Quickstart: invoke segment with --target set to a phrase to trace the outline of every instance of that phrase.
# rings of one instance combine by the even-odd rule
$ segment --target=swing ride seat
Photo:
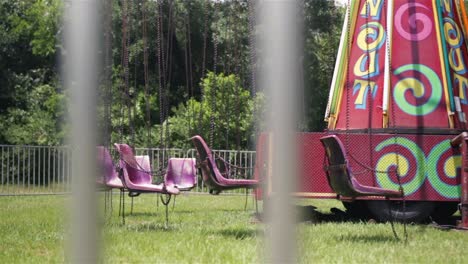
[[[117,172],[112,160],[111,156],[108,150],[102,146],[97,146],[98,154],[98,165],[100,166],[102,178],[96,180],[96,183],[100,186],[104,188],[112,189],[114,188],[119,189],[123,189],[124,185],[118,176],[118,172]]]
[[[152,184],[151,165],[150,167],[149,156],[139,156],[135,157],[131,148],[126,144],[118,144],[114,144],[116,149],[120,155],[120,165],[122,169],[124,182],[125,187],[131,192],[140,193],[157,193],[175,195],[179,193],[178,189],[172,186],[168,186],[164,183],[160,184]]]
[[[403,191],[398,191],[376,187],[361,185],[354,177],[350,166],[346,158],[345,149],[340,139],[335,135],[331,135],[320,138],[320,140],[324,146],[328,160],[328,166],[324,166],[330,186],[334,192],[341,196],[353,198],[361,196],[382,196],[388,198],[392,198],[403,197],[404,195]]]
[[[180,191],[188,191],[194,188],[196,185],[197,178],[195,164],[196,162],[194,158],[170,158],[168,161],[168,167],[164,179],[165,185],[173,188],[177,188]]]
[[[259,187],[259,181],[250,179],[232,179],[226,178],[221,174],[213,156],[211,149],[207,145],[201,136],[197,135],[191,138],[199,156],[200,162],[200,167],[204,183],[209,186],[212,190],[219,191],[231,189],[243,188],[247,188],[251,189]]]

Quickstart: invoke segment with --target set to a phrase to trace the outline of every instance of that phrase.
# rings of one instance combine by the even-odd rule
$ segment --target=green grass
[[[252,223],[252,202],[250,198],[247,212],[243,210],[245,200],[243,196],[182,195],[177,198],[175,211],[170,211],[170,223],[167,229],[164,225],[164,207],[160,205],[157,210],[155,195],[144,195],[135,198],[134,214],[126,218],[127,223],[123,226],[118,215],[118,196],[114,197],[114,213],[104,222],[102,232],[102,260],[107,263],[155,263],[245,263],[260,262],[262,258],[257,255],[263,248],[262,234],[265,225]],[[297,225],[299,262],[310,263],[467,263],[468,259],[464,254],[468,237],[468,233],[453,231],[441,231],[422,225],[414,225],[408,226],[409,239],[407,245],[394,239],[389,224],[370,224],[359,222],[321,222],[317,223],[303,222]],[[64,261],[64,206],[68,198],[64,196],[23,196],[19,197],[0,197],[0,263],[55,263]],[[302,200],[300,204],[316,206],[321,213],[328,213],[331,207],[343,208],[338,202],[331,200]],[[397,231],[402,234],[402,225],[396,225]],[[126,198],[128,213],[130,208],[130,199]]]

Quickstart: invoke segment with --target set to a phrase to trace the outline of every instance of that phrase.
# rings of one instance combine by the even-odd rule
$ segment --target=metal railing
[[[71,181],[72,177],[71,168],[71,164],[72,160],[70,147],[64,146],[30,146],[8,145],[0,145],[0,195],[23,195],[46,194],[56,194],[69,193],[71,189]],[[135,148],[136,155],[149,155],[152,162],[152,169],[165,168],[168,158],[196,158],[196,151],[193,149],[183,149]],[[250,167],[242,177],[251,178],[253,174],[253,167],[255,163],[255,151],[212,150],[216,155],[222,158],[231,164],[242,167]],[[198,184],[192,191],[199,192],[208,192],[197,170]],[[111,151],[115,163],[119,157],[114,151]],[[242,190],[238,191],[234,190],[228,192],[245,192]]]

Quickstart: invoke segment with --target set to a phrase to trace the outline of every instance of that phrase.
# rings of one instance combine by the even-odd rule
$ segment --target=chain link
[[[213,85],[211,90],[211,94],[212,106],[210,118],[210,133],[209,137],[210,145],[212,148],[214,146],[215,126],[215,113],[217,108],[216,101],[217,77],[217,65],[218,39],[217,32],[213,31],[213,47],[214,51],[213,56],[213,70],[214,80]],[[216,0],[214,3],[214,14],[216,15],[218,10],[218,6],[219,4]],[[217,22],[216,20],[215,18],[215,22]]]

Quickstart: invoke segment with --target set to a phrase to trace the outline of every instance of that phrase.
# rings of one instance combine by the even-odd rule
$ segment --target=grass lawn
[[[253,204],[250,198],[247,212],[243,210],[245,200],[243,196],[182,195],[177,198],[175,210],[170,212],[170,228],[164,228],[164,208],[161,204],[156,210],[156,200],[154,195],[143,195],[135,199],[134,214],[126,218],[126,225],[122,225],[118,216],[118,196],[114,197],[114,214],[103,224],[102,235],[102,258],[104,262],[143,263],[149,262],[164,263],[243,263],[262,262],[257,253],[263,249],[262,235],[265,225],[252,223]],[[368,224],[360,222],[323,222],[319,223],[303,222],[297,225],[299,262],[306,263],[453,263],[468,263],[468,258],[464,254],[468,240],[468,233],[453,231],[441,231],[422,225],[408,226],[409,238],[407,245],[394,239],[389,224]],[[0,197],[0,263],[55,263],[64,261],[64,244],[66,237],[63,230],[65,215],[66,196],[23,196],[19,197]],[[339,202],[331,200],[303,200],[300,204],[315,205],[320,212],[327,213],[331,207],[342,208]],[[402,234],[402,226],[397,224],[397,231]],[[130,199],[126,199],[129,210]]]

